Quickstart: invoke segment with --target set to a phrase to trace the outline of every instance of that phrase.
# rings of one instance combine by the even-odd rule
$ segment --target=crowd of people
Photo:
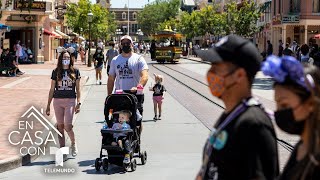
[[[299,61],[302,63],[307,64],[311,64],[320,67],[320,52],[318,44],[317,44],[313,42],[309,42],[309,44],[305,44],[299,45],[295,40],[291,43],[283,43],[282,40],[279,40],[279,45],[277,49],[277,52],[274,52],[274,48],[270,41],[268,39],[267,44],[267,49],[266,53],[263,58],[265,58],[270,55],[274,54],[280,57],[285,56],[290,56],[294,57]]]

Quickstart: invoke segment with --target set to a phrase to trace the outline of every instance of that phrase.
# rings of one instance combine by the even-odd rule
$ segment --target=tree
[[[68,6],[66,16],[67,14],[67,20],[68,26],[72,28],[75,32],[80,33],[82,28],[82,33],[84,33],[88,39],[89,33],[89,26],[87,14],[91,11],[94,14],[91,27],[91,34],[92,39],[94,39],[103,38],[101,39],[110,38],[108,37],[111,33],[115,32],[116,26],[111,14],[108,11],[97,4],[92,5],[90,1],[88,0],[81,0],[76,4],[70,3]]]
[[[243,1],[243,3],[239,6],[234,2],[227,4],[226,12],[224,13],[228,14],[225,16],[227,21],[228,26],[225,27],[225,32],[228,34],[233,33],[246,37],[250,37],[259,30],[259,27],[257,27],[256,23],[260,15],[260,11],[259,10],[254,2]]]
[[[186,12],[184,12],[180,15],[180,19],[179,30],[189,38],[196,37],[194,36],[213,35],[219,35],[223,33],[223,30],[226,25],[225,16],[225,14],[216,12],[216,8],[212,6],[206,6],[206,7],[202,9],[199,11],[194,11],[190,14]]]
[[[180,0],[156,0],[156,1],[145,6],[143,10],[138,14],[138,18],[137,19],[141,29],[144,33],[144,34],[149,35],[153,34],[158,31],[159,31],[162,26],[157,26],[160,24],[175,18],[178,14],[180,6]]]

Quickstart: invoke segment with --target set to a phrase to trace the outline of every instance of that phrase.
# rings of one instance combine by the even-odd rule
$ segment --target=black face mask
[[[122,47],[122,51],[125,53],[130,53],[131,51],[131,46],[129,45],[123,45]]]
[[[301,135],[304,129],[305,121],[306,120],[300,121],[296,121],[294,117],[293,110],[292,108],[286,108],[288,109],[279,110],[275,112],[274,117],[275,115],[275,120],[279,128],[284,131],[290,134],[292,134]]]

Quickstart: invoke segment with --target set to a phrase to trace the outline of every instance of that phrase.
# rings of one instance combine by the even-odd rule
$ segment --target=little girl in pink
[[[163,97],[166,91],[166,90],[163,84],[162,86],[163,78],[161,75],[154,74],[155,78],[155,80],[156,84],[152,87],[150,87],[150,91],[151,91],[155,92],[153,94],[154,112],[155,115],[153,119],[156,120],[161,120],[162,104],[162,100],[163,102],[164,97]],[[159,116],[157,116],[157,108],[159,111]]]

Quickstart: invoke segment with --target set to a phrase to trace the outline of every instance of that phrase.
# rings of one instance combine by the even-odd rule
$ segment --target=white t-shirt
[[[121,54],[117,56],[111,61],[109,75],[116,77],[115,82],[115,90],[129,90],[133,87],[137,86],[140,80],[140,75],[141,71],[148,69],[148,65],[143,57],[135,53],[132,53],[132,56],[128,58],[123,57]]]

